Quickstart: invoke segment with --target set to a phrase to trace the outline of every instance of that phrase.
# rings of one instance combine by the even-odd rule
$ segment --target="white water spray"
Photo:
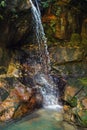
[[[50,63],[49,53],[47,47],[47,43],[46,45],[47,40],[45,36],[44,30],[42,24],[41,20],[41,16],[39,8],[37,1],[36,0],[37,8],[35,6],[31,0],[30,0],[32,13],[33,17],[33,21],[35,25],[35,33],[37,42],[39,46],[40,56],[42,66],[42,70],[43,69],[41,73],[37,74],[36,75],[34,81],[35,79],[36,84],[39,84],[40,85],[40,89],[43,96],[43,107],[47,108],[56,109],[60,108],[62,107],[58,105],[58,91],[55,90],[56,85],[55,84],[47,73],[49,71],[50,67],[49,65]]]

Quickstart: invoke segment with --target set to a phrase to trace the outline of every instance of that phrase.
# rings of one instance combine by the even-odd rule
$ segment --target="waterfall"
[[[33,21],[35,25],[35,29],[34,27],[36,34],[35,32],[37,43],[39,44],[47,41],[46,40],[46,39],[44,31],[41,20],[40,12],[39,7],[37,2],[36,0],[37,8],[35,6],[31,0],[30,0],[32,13],[33,15]]]
[[[38,84],[39,84],[41,93],[43,97],[43,107],[54,108],[52,109],[56,108],[60,108],[62,107],[58,105],[58,90],[54,89],[56,88],[56,84],[53,82],[52,78],[49,74],[50,70],[50,62],[49,53],[47,47],[47,39],[46,39],[44,31],[41,20],[41,16],[40,11],[37,0],[36,1],[36,8],[35,6],[31,0],[30,0],[32,13],[33,17],[33,21],[35,26],[35,32],[36,38],[39,48],[40,55],[40,59],[42,67],[42,72],[36,74],[34,78],[34,79],[37,85]]]
[[[36,42],[38,43],[40,55],[40,61],[42,65],[43,71],[48,72],[46,71],[50,70],[50,65],[49,67],[50,62],[49,53],[47,49],[47,43],[46,45],[47,41],[47,38],[45,36],[44,30],[42,25],[41,18],[40,10],[38,4],[37,0],[36,1],[37,9],[35,6],[31,0],[30,0],[32,13],[33,17],[33,21],[35,26],[34,27],[36,38]]]

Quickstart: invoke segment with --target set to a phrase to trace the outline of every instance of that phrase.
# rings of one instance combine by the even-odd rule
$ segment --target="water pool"
[[[8,123],[4,124],[3,123],[0,127],[0,130],[69,130],[67,129],[72,130],[76,130],[74,127],[69,124],[64,123],[63,118],[63,116],[61,112],[59,112],[52,110],[45,109],[41,109],[41,110],[36,111],[33,113],[24,117],[21,119],[16,121],[12,121]]]

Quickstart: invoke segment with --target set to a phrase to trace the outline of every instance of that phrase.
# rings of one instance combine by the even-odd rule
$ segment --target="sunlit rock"
[[[65,95],[66,99],[68,96],[73,97],[75,94],[77,90],[77,88],[69,86],[67,88],[66,86]]]
[[[9,63],[8,69],[7,72],[8,75],[14,76],[18,78],[20,74],[19,73],[18,69],[17,68],[18,65],[13,63]]]
[[[82,104],[86,110],[87,108],[87,98],[85,98],[82,100]]]

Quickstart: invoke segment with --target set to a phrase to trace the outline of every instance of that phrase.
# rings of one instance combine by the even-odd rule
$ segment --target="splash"
[[[56,85],[53,81],[52,77],[50,75],[46,75],[42,73],[38,73],[34,78],[36,79],[34,79],[36,83],[36,85],[37,83],[43,96],[43,107],[46,108],[58,110],[62,109],[62,106],[58,105],[58,89]]]

